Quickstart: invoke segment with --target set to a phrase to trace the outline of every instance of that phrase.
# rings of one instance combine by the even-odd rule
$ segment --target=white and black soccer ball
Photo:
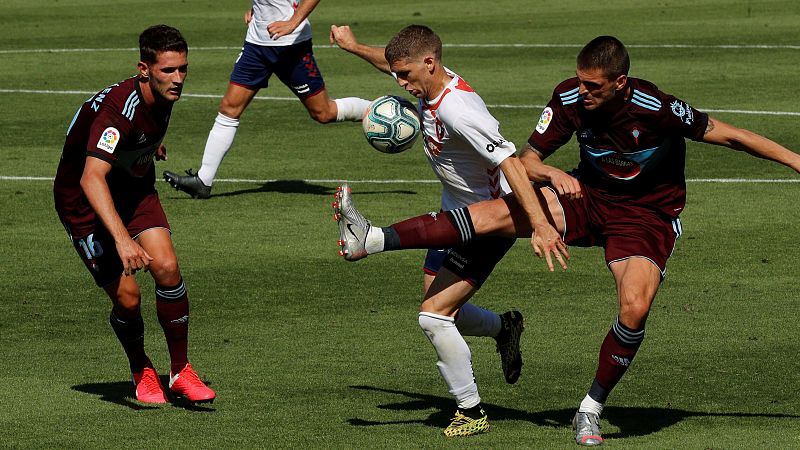
[[[395,96],[382,96],[373,101],[369,106],[368,111],[362,121],[364,133],[367,140],[374,148],[383,153],[399,153],[411,147],[420,133],[420,120],[416,109],[411,102],[403,98]]]

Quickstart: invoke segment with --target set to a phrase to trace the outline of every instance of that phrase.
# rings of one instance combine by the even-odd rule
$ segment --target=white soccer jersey
[[[505,159],[516,152],[514,144],[504,139],[499,131],[499,122],[491,115],[482,99],[467,83],[456,74],[447,70],[453,78],[440,95],[432,101],[420,100],[423,123],[424,147],[432,168],[443,185],[441,208],[447,211],[484,200],[497,198],[512,191],[503,173],[498,166]]]
[[[276,40],[271,38],[267,30],[267,26],[272,23],[278,21],[286,21],[291,18],[299,2],[295,0],[253,0],[253,17],[248,27],[247,35],[245,40],[250,43],[262,46],[287,46],[292,44],[312,39],[311,26],[307,18],[289,35],[283,36]]]

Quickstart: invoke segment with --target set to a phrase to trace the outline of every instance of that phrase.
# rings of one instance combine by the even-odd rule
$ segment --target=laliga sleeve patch
[[[120,139],[120,133],[116,128],[112,127],[107,127],[103,132],[97,144],[97,148],[106,151],[112,155]]]
[[[546,107],[543,111],[536,127],[536,131],[541,134],[544,134],[548,127],[551,121],[553,116],[553,112],[550,107]]]

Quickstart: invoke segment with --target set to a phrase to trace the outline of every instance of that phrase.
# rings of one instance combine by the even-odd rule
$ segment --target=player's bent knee
[[[442,331],[449,326],[452,327],[454,322],[452,318],[447,316],[426,312],[420,312],[418,316],[418,323],[427,336],[432,339],[437,333]]]
[[[174,285],[180,282],[181,276],[177,259],[173,258],[165,258],[151,263],[150,268],[152,275],[156,282],[161,285],[170,286]]]

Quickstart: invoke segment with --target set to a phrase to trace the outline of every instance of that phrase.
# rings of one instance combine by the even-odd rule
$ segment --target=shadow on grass
[[[323,196],[333,196],[336,190],[336,186],[326,186],[315,184],[302,180],[277,180],[265,182],[256,187],[227,192],[224,192],[212,194],[212,198],[217,197],[229,197],[249,194],[266,193],[301,194]],[[362,191],[358,190],[357,195],[386,194],[390,193],[397,194],[403,194],[412,195],[417,193],[409,190]]]
[[[669,427],[691,417],[735,417],[800,418],[800,415],[748,413],[719,413],[697,412],[664,408],[614,407],[604,407],[602,419],[621,431],[602,435],[607,438],[622,438],[648,435]],[[418,420],[388,421],[374,421],[358,418],[348,419],[349,423],[354,426],[371,426],[418,423],[437,428],[442,428],[448,424],[452,418],[454,410],[454,400],[450,398],[398,390],[385,389],[369,386],[349,386],[353,389],[402,396],[407,399],[398,402],[382,404],[376,407],[386,410],[407,411],[436,409],[427,418]],[[576,409],[563,409],[532,412],[509,408],[489,403],[482,404],[491,420],[524,420],[539,426],[556,428],[563,427],[571,427],[571,421]]]
[[[205,412],[212,412],[217,410],[210,407],[192,403],[181,397],[176,397],[168,393],[168,399],[170,403],[166,405],[155,405],[143,403],[134,399],[135,391],[134,386],[129,382],[116,382],[90,383],[72,386],[72,389],[76,391],[99,396],[101,400],[120,405],[135,410],[147,410],[158,409],[162,407],[170,405],[192,411]],[[160,379],[163,386],[168,386],[168,377],[162,376]],[[207,386],[212,384],[206,381]]]

